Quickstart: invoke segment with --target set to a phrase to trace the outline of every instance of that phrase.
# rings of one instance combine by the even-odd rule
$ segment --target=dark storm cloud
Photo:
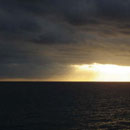
[[[130,47],[129,49],[130,39],[129,37],[130,33],[130,0],[63,0],[0,0],[0,68],[1,72],[0,77],[9,78],[13,77],[24,78],[48,77],[60,73],[59,75],[66,72],[67,65],[74,64],[86,64],[95,62],[102,63],[112,63],[117,64],[130,65],[129,59],[130,53]]]
[[[103,23],[105,27],[109,24],[113,24],[113,26],[120,26],[116,28],[120,28],[120,27],[122,23],[120,22],[125,22],[122,24],[128,24],[129,21],[130,11],[129,7],[130,3],[129,1],[120,1],[114,0],[116,1],[106,0],[79,0],[81,1],[75,0],[65,0],[67,1],[61,0],[54,0],[56,1],[48,0],[39,0],[35,1],[25,0],[27,1],[19,0],[15,0],[11,1],[5,0],[5,1],[1,0],[1,12],[0,29],[2,34],[3,32],[6,37],[13,37],[15,41],[18,38],[29,40],[40,43],[61,43],[74,42],[75,34],[74,36],[75,32],[77,37],[78,28],[77,30],[78,25],[88,26],[92,25],[94,26],[98,26]],[[71,24],[76,26],[74,28],[73,26],[67,24]],[[108,23],[112,21],[115,23]],[[122,33],[126,31],[121,31]]]

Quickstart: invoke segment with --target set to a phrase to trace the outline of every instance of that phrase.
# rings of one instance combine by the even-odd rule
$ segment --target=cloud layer
[[[50,78],[57,75],[63,75],[69,71],[69,65],[74,64],[90,64],[95,62],[100,63],[115,64],[126,65],[130,65],[129,56],[130,58],[130,46],[129,48],[130,40],[130,0],[87,0],[30,0],[0,0],[0,67],[0,78],[38,78],[45,79]]]

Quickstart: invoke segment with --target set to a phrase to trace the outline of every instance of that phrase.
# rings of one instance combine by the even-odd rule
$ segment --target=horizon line
[[[0,83],[5,83],[3,82],[7,83],[6,82],[8,83],[11,82],[9,83],[13,82],[11,83],[16,82],[36,82],[43,83],[41,82],[46,83],[56,83],[54,82],[61,83],[68,83],[66,82],[73,83],[130,83],[130,81],[43,81],[33,80],[35,81],[31,80],[27,80],[23,81],[25,80],[20,81],[19,79],[19,81],[15,80],[17,81],[12,80],[14,81],[8,81],[10,80],[6,81],[2,80],[4,81],[0,80]]]

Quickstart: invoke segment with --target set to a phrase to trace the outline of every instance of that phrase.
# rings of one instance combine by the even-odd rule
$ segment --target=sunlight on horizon
[[[76,65],[72,65],[72,68],[74,68],[76,73],[74,73],[76,74],[74,75],[79,74],[78,78],[74,77],[73,80],[76,81],[74,80],[85,81],[115,81],[120,82],[125,81],[123,82],[127,81],[130,81],[130,66],[122,66],[111,64],[103,64],[93,63],[95,64],[90,64]],[[81,78],[84,77],[83,79]],[[86,78],[89,77],[88,79]]]
[[[81,82],[130,82],[130,66],[123,66],[111,64],[103,64],[95,63],[91,64],[78,64],[66,66],[68,67],[68,71],[67,68],[65,73],[57,74],[53,75],[48,78],[30,79],[21,78],[9,79],[10,78],[4,79],[0,79],[0,81],[63,81],[68,82],[66,81]]]

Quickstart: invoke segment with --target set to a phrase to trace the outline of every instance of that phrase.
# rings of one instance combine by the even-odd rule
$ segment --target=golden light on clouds
[[[73,75],[75,75],[75,80],[84,81],[130,81],[130,66],[122,66],[110,64],[101,64],[93,63],[95,64],[91,64],[77,65],[72,65],[72,67],[73,67],[75,71]],[[78,77],[76,76],[77,74],[78,76]],[[74,78],[73,79],[74,81]]]

